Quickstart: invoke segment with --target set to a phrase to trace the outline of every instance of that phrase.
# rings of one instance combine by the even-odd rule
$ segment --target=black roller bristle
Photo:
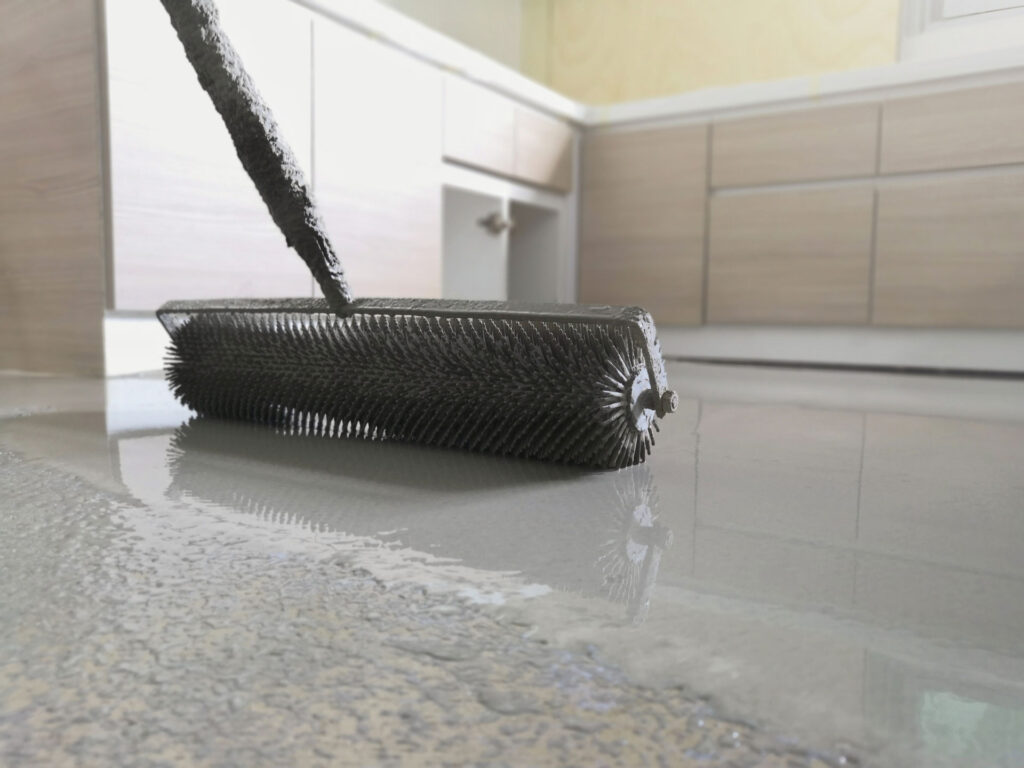
[[[364,312],[341,318],[328,311],[294,310],[284,304],[279,310],[254,312],[216,311],[185,313],[170,327],[172,338],[166,373],[176,397],[200,415],[261,423],[284,432],[409,442],[608,468],[624,467],[644,461],[653,444],[653,418],[636,421],[633,382],[645,369],[644,349],[623,326],[562,320]]]

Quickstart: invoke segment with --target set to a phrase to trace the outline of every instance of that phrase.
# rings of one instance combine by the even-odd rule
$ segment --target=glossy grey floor
[[[768,765],[1021,766],[1024,756],[1024,382],[692,365],[675,363],[669,377],[682,396],[681,411],[665,421],[650,463],[620,472],[600,473],[399,445],[321,440],[188,419],[157,376],[93,381],[0,375],[0,765],[437,765]]]

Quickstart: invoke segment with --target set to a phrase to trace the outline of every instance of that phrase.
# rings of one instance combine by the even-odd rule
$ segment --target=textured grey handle
[[[271,111],[263,101],[231,43],[221,28],[213,0],[161,0],[202,86],[206,90],[229,132],[239,158],[267,206],[271,215],[287,242],[305,262],[335,312],[341,312],[352,300],[340,261],[332,248],[304,177],[290,148],[281,136]]]

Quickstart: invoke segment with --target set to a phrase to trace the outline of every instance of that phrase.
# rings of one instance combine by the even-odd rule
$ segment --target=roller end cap
[[[660,400],[659,416],[676,412],[679,404],[679,398],[677,393],[672,390],[667,390],[662,393]]]

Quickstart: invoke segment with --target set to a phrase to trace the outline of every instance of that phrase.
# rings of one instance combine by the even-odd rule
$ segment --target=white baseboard
[[[104,341],[105,373],[106,377],[130,375],[163,370],[163,362],[168,336],[154,314],[125,313],[109,311],[104,316]]]
[[[764,326],[719,326],[693,327],[659,326],[658,333],[665,356],[708,360],[891,368],[896,369],[913,368],[1011,373],[1024,373],[1024,330],[911,329],[891,328]]]

